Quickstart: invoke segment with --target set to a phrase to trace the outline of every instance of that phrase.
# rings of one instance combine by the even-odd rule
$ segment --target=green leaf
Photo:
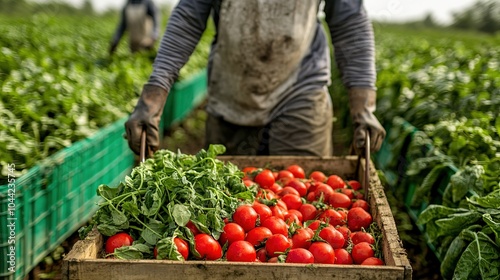
[[[483,217],[483,219],[493,232],[495,236],[495,241],[497,245],[500,249],[500,221],[495,221],[490,214],[484,214]]]
[[[474,233],[475,238],[466,248],[458,262],[453,276],[453,280],[472,279],[500,279],[500,253],[499,249],[495,244],[491,243],[489,238],[480,232],[478,233]]]
[[[97,224],[97,229],[102,235],[107,236],[111,236],[121,231],[121,229],[120,229],[116,226],[108,224],[99,224],[98,226]]]
[[[494,191],[487,195],[482,197],[478,196],[473,196],[468,199],[469,202],[473,204],[484,208],[499,209],[500,209],[500,189],[498,189]]]
[[[143,255],[141,251],[137,248],[133,246],[125,246],[117,248],[116,248],[113,254],[116,258],[121,259],[127,260],[138,259],[142,259]]]
[[[497,116],[497,117],[495,121],[495,126],[497,135],[500,135],[500,116]]]
[[[149,254],[151,251],[150,247],[148,245],[140,243],[137,243],[137,241],[130,247],[133,247],[142,253],[147,254]]]
[[[115,211],[117,210],[112,210],[111,212],[113,224],[119,227],[127,223],[128,221],[127,217],[121,212]]]
[[[150,221],[144,229],[141,234],[141,236],[147,243],[151,245],[155,245],[156,244],[158,239],[161,238],[163,232],[165,231],[166,227],[160,222],[156,220],[150,220]]]
[[[454,239],[450,245],[441,263],[440,270],[442,275],[444,279],[452,279],[458,261],[470,242],[466,241],[461,235],[457,235]]]
[[[417,223],[422,225],[427,223],[433,220],[435,220],[447,217],[449,215],[456,213],[460,213],[469,212],[469,210],[468,209],[460,208],[451,208],[440,205],[436,205],[432,204],[434,205],[429,205],[420,215],[418,218]]]
[[[227,151],[226,150],[225,146],[217,144],[210,144],[206,155],[210,158],[216,158],[216,156],[223,154]]]
[[[116,188],[111,188],[106,185],[103,184],[103,185],[98,186],[97,193],[97,195],[109,200],[113,199],[117,194],[118,189]]]
[[[163,259],[174,260],[183,261],[184,259],[183,257],[177,249],[173,240],[175,238],[173,237],[168,237],[162,239],[158,241],[157,246],[157,259]]]
[[[184,205],[180,204],[175,204],[173,207],[172,215],[176,224],[180,226],[184,226],[188,223],[191,216],[191,211],[190,213],[189,208]]]
[[[484,168],[478,164],[473,166],[468,166],[463,170],[458,171],[458,172],[451,176],[450,182],[452,189],[453,202],[457,202],[464,198],[467,193],[472,190],[478,192],[482,193],[482,186],[483,182],[481,178],[482,174],[484,174]]]
[[[125,211],[133,215],[133,216],[137,216],[141,213],[140,212],[138,208],[137,204],[130,201],[128,201],[123,203],[122,208]]]

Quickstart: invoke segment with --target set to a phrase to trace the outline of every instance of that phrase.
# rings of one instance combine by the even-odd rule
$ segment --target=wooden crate
[[[98,259],[99,252],[103,249],[103,237],[96,231],[92,232],[87,238],[76,243],[72,250],[65,256],[63,264],[63,279],[82,279],[86,280],[101,279],[111,280],[118,279],[130,280],[139,279],[181,279],[185,280],[196,279],[230,280],[237,279],[243,280],[254,279],[324,279],[328,278],[337,279],[412,279],[412,269],[398,234],[395,223],[382,186],[372,162],[370,162],[370,183],[366,193],[373,217],[383,234],[383,256],[386,266],[332,265],[311,265],[268,263],[237,263],[217,261],[186,261],[148,260],[132,260]],[[273,156],[257,157],[224,156],[219,159],[237,164],[241,168],[247,166],[268,167],[280,169],[292,164],[299,164],[308,172],[319,169],[327,174],[337,174],[346,179],[356,179],[363,181],[365,166],[363,159],[358,169],[358,161],[356,156],[322,158],[314,157]]]

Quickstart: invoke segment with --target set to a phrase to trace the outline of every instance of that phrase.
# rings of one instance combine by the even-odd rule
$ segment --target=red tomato
[[[282,197],[288,194],[293,194],[299,196],[300,196],[299,192],[294,188],[290,186],[285,186],[287,187],[283,187],[277,194],[281,197]]]
[[[244,230],[239,224],[235,223],[229,223],[224,226],[224,227],[219,239],[219,243],[223,246],[227,241],[229,246],[230,245],[234,242],[246,239],[245,238],[245,232]]]
[[[278,180],[282,182],[286,182],[290,181],[290,180],[295,178],[292,172],[291,172],[287,170],[282,170],[278,172]]]
[[[256,227],[248,232],[245,238],[245,241],[247,241],[256,247],[262,244],[268,238],[273,234],[270,229],[260,226],[261,227]]]
[[[267,262],[267,252],[265,248],[263,247],[259,249],[256,252],[256,259],[261,262]]]
[[[373,236],[369,233],[360,231],[356,231],[358,232],[354,232],[351,238],[353,244],[357,244],[361,242],[366,242],[370,244],[375,244],[375,240]]]
[[[255,176],[254,180],[261,188],[266,189],[271,187],[275,182],[275,180],[272,171],[268,169],[264,169]]]
[[[350,238],[351,232],[348,228],[347,226],[341,226],[336,228],[343,236],[345,241],[344,244],[343,248],[346,248],[348,246]]]
[[[345,224],[345,220],[343,216],[337,211],[333,209],[327,209],[322,213],[320,214],[319,219],[322,221],[328,222],[331,225],[335,227],[337,226],[341,226]]]
[[[372,222],[372,217],[368,212],[363,209],[359,207],[355,207],[357,208],[351,208],[348,213],[347,219],[347,223],[350,230],[354,232],[354,231],[358,231],[362,229],[363,228],[367,229],[370,225]]]
[[[353,190],[357,190],[361,189],[361,185],[358,181],[354,180],[350,180],[349,182],[348,180],[348,184]]]
[[[320,199],[321,196],[323,196],[323,200],[326,204],[329,200],[330,195],[334,193],[334,191],[331,186],[330,186],[326,184],[320,183],[316,189],[315,191],[316,197],[316,199]]]
[[[278,178],[278,172],[274,171],[272,173],[275,180],[275,182]]]
[[[238,224],[247,232],[253,228],[255,227],[258,216],[257,212],[253,209],[251,205],[241,205],[234,212],[232,217],[234,222]]]
[[[313,190],[312,192],[309,192],[306,196],[306,200],[310,202],[316,201],[316,194]]]
[[[270,206],[270,208],[272,212],[272,216],[279,218],[284,220],[284,217],[287,211],[282,209],[282,207],[276,205],[274,206]]]
[[[345,188],[346,186],[346,185],[342,178],[337,175],[330,175],[327,180],[327,184],[330,186],[334,189],[338,189]]]
[[[302,213],[298,210],[295,209],[291,209],[287,211],[287,214],[294,214],[302,224],[303,221],[303,217]],[[286,219],[286,214],[285,217]]]
[[[351,205],[351,199],[345,194],[338,192],[333,192],[329,197],[329,202],[332,207],[337,208],[349,208]]]
[[[273,234],[281,234],[287,236],[288,236],[288,227],[284,220],[276,217],[272,216],[268,218],[261,222],[261,226],[270,229]]]
[[[369,205],[365,200],[361,199],[358,199],[356,200],[352,203],[351,208],[359,207],[363,209],[368,212],[369,210]]]
[[[248,174],[252,173],[257,170],[257,168],[252,166],[250,166],[243,168],[242,171],[243,172],[246,174]]]
[[[306,249],[302,248],[294,248],[289,251],[286,258],[285,262],[288,263],[314,263],[315,258],[314,257],[312,253]]]
[[[123,232],[121,232],[109,237],[106,242],[105,249],[106,253],[110,254],[114,252],[116,248],[119,248],[125,246],[131,246],[133,241],[134,241],[132,237],[128,234]]]
[[[340,192],[348,196],[351,200],[354,199],[354,191],[352,189],[346,188],[341,188],[343,189],[338,189]]]
[[[319,171],[313,171],[309,176],[310,179],[321,182],[325,182],[327,177],[326,176],[323,172]]]
[[[283,187],[276,183],[275,183],[268,189],[270,190],[277,194],[283,189]]]
[[[328,243],[322,242],[313,242],[309,248],[308,250],[313,254],[315,261],[315,263],[328,264],[334,264],[335,262],[335,252],[333,248]]]
[[[351,256],[347,250],[343,248],[339,248],[341,249],[335,249],[336,262],[334,263],[339,264],[345,264],[350,265],[348,264],[353,264],[353,261]]]
[[[290,241],[289,240],[285,235],[281,234],[273,234],[272,236],[267,239],[265,246],[268,256],[272,258],[273,257],[277,257],[280,253],[284,253],[287,249],[291,247]]]
[[[284,219],[285,223],[289,226],[293,223],[294,223],[300,226],[302,225],[302,223],[296,215],[296,214],[288,212],[285,214]]]
[[[187,260],[188,259],[189,251],[189,244],[184,240],[180,238],[176,237],[174,239],[174,243],[178,251],[182,256],[185,259],[183,260]]]
[[[269,258],[267,262],[270,263],[278,263],[278,258],[276,257],[271,257],[273,258]]]
[[[246,241],[236,241],[229,246],[227,251],[226,253],[226,257],[227,261],[234,262],[254,262],[256,259],[256,253],[255,249],[252,244]]]
[[[285,194],[281,199],[286,205],[288,210],[289,209],[299,209],[302,204],[301,196],[300,198],[299,196],[292,194]]]
[[[288,209],[287,205],[286,204],[283,200],[279,199],[281,200],[278,200],[276,206],[280,207],[281,208],[285,211],[289,210]]]
[[[333,227],[329,226],[325,228],[324,228],[320,231],[319,236],[327,242],[335,249],[341,248],[344,246],[345,240],[344,236],[337,230]]]
[[[260,198],[264,199],[271,200],[276,198],[276,194],[272,191],[269,189],[260,189],[260,187],[257,193],[256,198]]]
[[[322,182],[316,181],[312,181],[310,182],[309,183],[308,192],[311,193],[309,192],[314,192],[319,185],[324,183]]]
[[[191,231],[193,235],[197,235],[197,234],[201,233],[192,221],[189,221],[186,225],[187,228]]]
[[[289,165],[286,170],[290,171],[294,176],[296,178],[301,178],[301,179],[305,178],[305,173],[303,169],[303,168],[298,165]]]
[[[248,179],[244,179],[246,180],[243,180],[243,182],[245,185],[245,186],[249,187],[253,185],[255,185],[257,184],[253,181]]]
[[[307,188],[305,184],[297,179],[294,179],[287,184],[288,187],[291,187],[295,189],[298,193],[300,197],[302,197],[306,196],[307,192]]]
[[[222,257],[222,249],[219,243],[209,235],[204,233],[200,233],[194,237],[195,246],[195,250],[200,254],[200,259],[212,260],[216,260]]]
[[[260,221],[264,220],[273,215],[272,211],[270,207],[264,204],[258,202],[254,202],[252,206],[257,213]]]
[[[365,242],[361,242],[359,243],[354,245],[351,252],[352,258],[356,264],[360,264],[366,259],[374,256],[374,251],[370,243]]]
[[[295,232],[292,237],[292,248],[303,248],[308,249],[311,244],[311,243],[310,239],[314,236],[313,232],[304,228],[300,228],[295,231]]]
[[[384,265],[384,263],[381,259],[374,257],[368,257],[368,258],[364,260],[361,264],[362,265]]]
[[[309,228],[314,231],[316,231],[322,223],[323,222],[319,220],[315,220],[315,221],[310,224],[309,224],[308,228]]]
[[[302,204],[299,210],[302,214],[303,218],[302,221],[304,222],[306,221],[315,219],[317,214],[317,210],[315,206],[311,204],[305,203],[307,204]]]

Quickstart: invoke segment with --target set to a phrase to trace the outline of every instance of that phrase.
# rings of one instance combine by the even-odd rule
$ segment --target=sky
[[[433,0],[421,0],[417,1],[413,0],[368,0],[363,2],[371,18],[376,20],[393,21],[404,21],[420,19],[430,12],[439,23],[447,24],[451,22],[452,18],[452,13],[460,10],[473,4],[477,0],[457,0],[453,1]],[[127,0],[91,0],[95,9],[99,11],[103,11],[110,8],[120,8]],[[153,0],[157,5],[174,4],[179,0]],[[77,5],[81,5],[84,0],[64,0]]]

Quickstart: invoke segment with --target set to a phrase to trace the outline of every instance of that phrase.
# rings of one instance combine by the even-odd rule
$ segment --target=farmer
[[[328,156],[332,154],[332,101],[326,87],[330,82],[330,51],[325,31],[317,16],[320,2],[316,0],[221,0],[180,0],[172,13],[157,54],[149,80],[144,86],[136,107],[125,125],[130,148],[137,154],[140,149],[140,137],[143,126],[147,132],[147,146],[152,152],[159,148],[158,126],[167,96],[181,68],[188,60],[204,31],[209,17],[212,11],[217,33],[212,45],[208,66],[208,91],[206,131],[207,144],[218,143],[226,145],[226,154],[245,155],[297,155]],[[336,62],[342,74],[342,80],[349,92],[349,106],[354,128],[354,144],[356,152],[360,153],[365,147],[365,132],[371,135],[371,151],[378,151],[385,136],[385,130],[374,115],[376,96],[375,86],[376,76],[374,61],[374,38],[371,24],[360,0],[326,0],[323,10],[334,47]]]
[[[159,17],[157,9],[152,0],[127,0],[127,3],[123,9],[119,25],[114,35],[110,46],[109,53],[111,56],[115,51],[120,41],[126,30],[128,30],[129,36],[129,46],[131,51],[134,52],[147,49],[152,49],[158,37],[158,33]]]

